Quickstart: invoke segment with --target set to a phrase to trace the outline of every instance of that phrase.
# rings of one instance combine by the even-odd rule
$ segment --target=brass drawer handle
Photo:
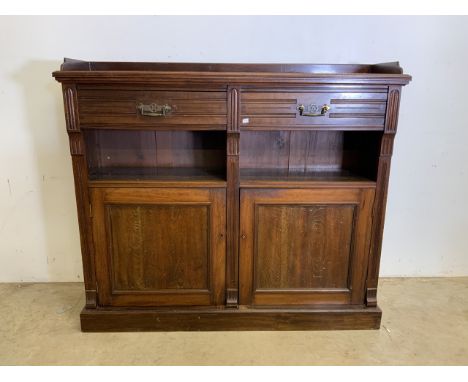
[[[300,104],[297,108],[299,111],[300,116],[314,117],[318,117],[325,116],[326,113],[330,110],[330,106],[326,104],[325,104],[321,107],[320,112],[316,112],[320,109],[317,105],[312,104],[307,106],[307,113],[303,113],[306,109],[305,105]]]
[[[159,105],[154,103],[150,104],[146,104],[140,103],[137,107],[137,108],[142,116],[159,117],[163,117],[169,115],[172,111],[172,107],[166,104],[164,105]]]

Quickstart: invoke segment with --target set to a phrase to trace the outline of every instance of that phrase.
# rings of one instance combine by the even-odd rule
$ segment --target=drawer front
[[[324,128],[329,129],[349,129],[382,130],[384,126],[387,96],[387,89],[368,91],[347,89],[339,91],[335,89],[322,91],[301,92],[289,91],[246,91],[242,93],[241,104],[241,128],[245,130],[280,129]]]
[[[227,105],[226,92],[220,91],[176,91],[142,90],[90,89],[80,89],[78,95],[80,124],[82,128],[104,127],[115,128],[127,128],[132,126],[154,128],[170,128],[177,127],[195,129],[225,129],[227,118]]]

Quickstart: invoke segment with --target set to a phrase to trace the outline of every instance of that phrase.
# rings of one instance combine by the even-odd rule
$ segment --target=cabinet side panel
[[[369,230],[374,193],[373,189],[348,188],[320,189],[261,189],[241,191],[240,291],[240,305],[283,305],[340,304],[363,305],[365,292],[364,288],[369,248]]]
[[[85,151],[85,145],[80,127],[76,86],[72,84],[63,84],[62,88],[64,101],[66,124],[69,137],[70,149],[72,160],[77,207],[83,268],[86,296],[86,308],[95,308],[97,304],[97,296],[94,257],[92,241],[90,202],[87,188],[88,174]]]
[[[400,98],[401,86],[389,86],[389,92],[385,123],[385,130],[382,139],[378,166],[376,191],[373,212],[372,231],[370,252],[366,286],[367,290],[366,295],[366,300],[367,306],[372,307],[377,306],[377,288],[384,226],[387,194],[392,152],[393,152],[393,143],[397,128]]]

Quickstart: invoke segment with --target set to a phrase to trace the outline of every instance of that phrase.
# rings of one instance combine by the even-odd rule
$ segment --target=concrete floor
[[[380,280],[379,303],[384,313],[380,331],[252,332],[179,332],[157,333],[81,333],[79,327],[79,313],[83,305],[83,286],[79,283],[17,284],[0,284],[0,365],[249,365],[413,365],[468,365],[468,278],[442,278],[410,279],[394,278]]]

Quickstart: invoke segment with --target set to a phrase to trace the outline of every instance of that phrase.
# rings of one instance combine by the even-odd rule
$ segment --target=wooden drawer
[[[226,127],[227,115],[226,92],[220,91],[187,91],[179,90],[175,91],[134,89],[93,89],[85,88],[78,91],[78,106],[80,124],[82,128],[106,127],[111,128],[145,127],[150,128],[176,128],[196,130],[207,129],[218,129],[223,131]]]
[[[383,130],[384,126],[387,97],[387,92],[386,88],[378,89],[355,89],[349,88],[341,89],[328,88],[311,91],[246,91],[242,93],[241,104],[241,129],[248,130],[295,129],[319,128],[346,130]]]

